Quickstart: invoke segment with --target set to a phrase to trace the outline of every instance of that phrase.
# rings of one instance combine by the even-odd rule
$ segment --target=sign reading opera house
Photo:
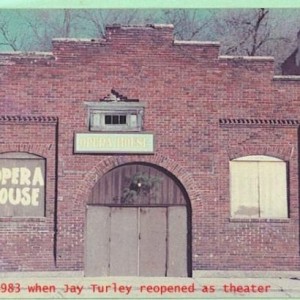
[[[98,153],[153,153],[154,151],[153,135],[148,133],[140,134],[124,134],[119,133],[109,134],[99,134],[91,133],[93,134],[76,133],[74,141],[75,139],[74,151],[77,153],[87,153],[91,152]]]
[[[274,76],[274,59],[270,57],[242,57],[220,56],[218,42],[175,41],[173,37],[173,25],[156,25],[127,27],[107,26],[104,39],[54,39],[52,53],[0,53],[1,92],[0,141],[0,238],[1,246],[0,271],[82,271],[85,276],[195,276],[202,270],[300,270],[299,246],[299,109],[300,87],[298,76]]]
[[[0,154],[0,161],[1,165],[0,172],[0,216],[44,216],[45,180],[45,173],[44,160],[38,157],[31,155],[21,155],[17,153]]]

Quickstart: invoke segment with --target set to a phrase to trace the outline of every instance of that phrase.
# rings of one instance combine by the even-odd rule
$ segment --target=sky
[[[142,10],[146,8],[150,8],[158,11],[164,8],[198,8],[200,12],[199,16],[205,16],[208,9],[215,8],[219,9],[228,8],[238,8],[236,7],[253,8],[263,7],[286,8],[293,7],[293,9],[300,17],[300,0],[250,0],[246,1],[240,0],[63,0],[0,0],[0,27],[3,22],[8,22],[7,29],[11,37],[18,36],[28,40],[28,32],[26,19],[32,21],[32,16],[36,11],[41,12],[43,8],[47,8],[47,14],[52,18],[61,14],[62,10],[58,11],[53,8],[88,8],[93,9],[97,7],[102,9],[113,8],[120,8],[124,9],[133,8],[138,8]],[[73,33],[72,37],[95,37],[87,24],[79,20],[77,33]],[[12,51],[12,47],[1,45],[3,41],[3,35],[1,38],[1,27],[0,29],[0,51]],[[45,27],[42,25],[48,26],[45,24],[40,24],[40,28]],[[157,23],[156,21],[152,22],[149,23]]]
[[[29,23],[33,24],[38,32],[42,36],[49,35],[49,42],[53,37],[57,38],[65,36],[60,36],[59,29],[63,27],[64,9],[0,9],[0,52],[15,51],[11,46],[6,45],[4,34],[11,40],[15,40],[15,44],[17,44],[19,50],[23,51],[30,50],[41,50],[32,46],[27,49],[29,41],[34,39],[34,34],[30,35],[32,28]],[[79,38],[95,38],[99,37],[99,33],[95,31],[95,27],[89,22],[80,17],[74,17],[76,21],[72,23],[70,37]],[[139,9],[140,16],[134,24],[162,23],[161,19],[162,11],[161,9]],[[199,19],[204,18],[208,13],[208,9],[197,9]],[[117,21],[114,19],[108,19],[108,23],[122,23],[122,21]],[[83,11],[79,9],[71,10],[76,14],[77,14]],[[113,10],[101,9],[102,12],[109,12]],[[122,12],[134,11],[135,10],[123,9]],[[94,12],[99,9],[89,9]]]
[[[163,0],[99,0],[37,0],[0,0],[0,8],[146,8],[144,9],[153,8],[236,8],[249,7],[255,8],[260,7],[277,8],[300,7],[300,0],[250,0],[246,1],[240,0]]]

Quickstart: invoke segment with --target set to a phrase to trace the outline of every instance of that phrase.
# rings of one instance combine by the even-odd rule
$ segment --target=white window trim
[[[141,102],[123,102],[119,101],[113,102],[84,102],[88,107],[88,114],[87,123],[90,131],[115,132],[126,132],[141,131],[143,128],[143,119],[145,104]],[[126,115],[126,124],[105,124],[105,115]],[[100,114],[100,126],[93,126],[91,121],[92,115]],[[130,125],[130,115],[136,115],[137,119],[136,126]]]
[[[262,155],[254,155],[252,156],[246,156],[237,158],[230,161],[230,214],[232,219],[236,218],[239,219],[251,218],[258,219],[288,219],[288,203],[287,180],[287,166],[285,161],[274,157]],[[266,180],[260,178],[260,172],[265,171],[266,163],[271,165],[274,163],[283,163],[284,168],[282,182],[278,182],[279,187],[275,186],[274,189],[279,188],[279,195],[281,194],[280,200],[276,201],[276,206],[281,205],[280,214],[274,216],[270,211],[262,213],[261,209],[267,205],[270,205],[269,199],[275,196],[273,192],[270,197],[265,198],[265,192],[267,191],[268,187],[261,189],[261,186],[266,186],[269,181],[267,179],[264,184],[261,180]],[[234,172],[234,164],[239,162],[256,165],[257,169],[254,174],[257,172],[256,176],[257,186],[250,194],[245,196],[246,202],[240,200],[237,196],[238,194],[240,198],[247,191],[249,191],[250,186],[255,183],[253,176],[250,172],[248,176],[252,175],[251,180],[250,185],[244,185],[244,189],[237,191],[239,188],[237,184],[239,179],[232,176],[238,176]],[[245,209],[247,208],[243,203],[252,203],[252,197],[254,202],[249,209],[252,210],[257,206],[257,215],[253,212],[253,216],[248,217],[242,213],[236,215],[236,208]],[[278,168],[282,171],[282,166]],[[263,170],[259,168],[263,166]],[[241,206],[237,206],[239,202]],[[261,173],[265,176],[266,173]],[[272,179],[272,174],[269,175]],[[241,182],[239,185],[243,186]],[[235,169],[236,172],[239,169]],[[274,201],[275,197],[271,201]],[[264,178],[269,178],[268,176]],[[274,185],[274,180],[272,184]]]
[[[273,157],[264,155],[252,155],[250,156],[245,156],[234,159],[231,161],[271,161],[279,161],[284,162],[284,161],[278,158]]]

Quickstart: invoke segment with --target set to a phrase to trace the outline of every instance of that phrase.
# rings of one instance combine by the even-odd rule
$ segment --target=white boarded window
[[[287,197],[287,188],[286,163],[279,159],[267,156],[260,156],[257,155],[238,158],[230,162],[230,182],[231,204],[231,217],[244,218],[288,218]]]

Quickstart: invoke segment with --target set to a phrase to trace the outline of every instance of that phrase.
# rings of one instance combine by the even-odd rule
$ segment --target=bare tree
[[[103,10],[90,10],[86,9],[88,10],[79,11],[77,16],[81,19],[81,23],[82,25],[81,29],[86,31],[89,36],[93,35],[95,37],[103,37],[105,33],[105,27],[110,24],[132,25],[145,24],[151,20],[155,19],[155,11],[142,11],[137,9],[133,10],[130,9],[126,10],[115,9]]]
[[[65,9],[63,10],[34,10],[29,13],[24,13],[20,12],[20,16],[23,18],[28,30],[31,34],[30,42],[28,40],[28,48],[31,50],[37,49],[46,51],[52,48],[51,42],[53,38],[62,37],[66,37],[75,36],[77,32],[76,18],[76,14],[74,10]]]
[[[214,24],[211,29],[214,33],[217,39],[221,40],[222,47],[222,51],[224,54],[245,55],[253,56],[260,55],[272,54],[272,49],[276,48],[276,44],[289,42],[289,39],[285,35],[281,36],[277,34],[279,24],[273,16],[271,16],[272,13],[269,9],[261,8],[259,9],[227,10],[223,10],[215,15]]]
[[[124,25],[143,24],[149,23],[155,14],[155,11],[127,10],[113,9],[115,10],[102,10],[98,9],[88,10],[77,10],[65,9],[63,10],[37,10],[15,11],[13,15],[6,12],[0,13],[0,46],[6,46],[14,51],[21,50],[29,51],[33,50],[46,51],[51,50],[52,47],[51,42],[53,38],[66,37],[102,37],[105,33],[105,29],[106,25],[116,23]],[[13,26],[17,20],[22,20],[21,30],[17,31]]]
[[[116,9],[102,10],[98,9],[88,10],[73,10],[69,9],[59,10],[40,10],[0,11],[0,45],[2,50],[25,51],[36,50],[47,51],[52,49],[51,40],[56,37],[102,37],[105,33],[105,25],[117,23],[123,25],[143,25],[151,23],[164,23],[173,24],[175,37],[182,40],[216,40],[221,42],[221,53],[228,55],[273,55],[279,65],[296,47],[296,35],[299,30],[298,25],[300,21],[298,11],[292,10],[258,8],[260,9],[234,9],[228,10],[220,9],[212,10],[186,9],[146,10],[131,9],[125,10]]]
[[[163,10],[163,15],[162,13],[161,19],[163,23],[174,24],[174,34],[177,39],[184,40],[194,40],[205,39],[209,35],[208,30],[209,32],[209,26],[213,15],[212,11],[207,11],[192,9],[170,9],[166,10]]]
[[[279,65],[296,49],[297,45],[297,34],[300,28],[299,27],[300,21],[299,10],[283,9],[274,9],[270,11],[270,17],[271,35],[268,42],[264,46],[261,53],[265,55],[269,55],[274,56],[277,63]]]
[[[10,15],[5,14],[4,12],[0,12],[0,45],[4,47],[5,49],[10,50],[17,51],[23,49],[25,42],[25,37],[20,32],[14,25],[13,22],[14,17],[15,19],[15,14],[11,13]]]
[[[221,53],[226,55],[267,56],[273,56],[275,59],[275,71],[280,74],[280,65],[289,55],[294,50],[297,31],[299,30],[298,24],[300,19],[297,12],[286,9],[269,9],[261,8],[259,9],[243,9],[221,10],[217,11],[211,24],[210,29],[214,38],[221,42]]]

